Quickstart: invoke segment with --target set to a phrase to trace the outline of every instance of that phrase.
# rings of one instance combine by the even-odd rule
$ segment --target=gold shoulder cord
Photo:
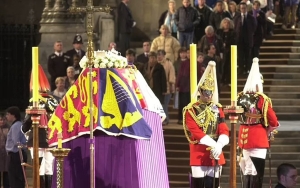
[[[264,94],[260,92],[258,92],[254,95],[257,96],[262,96],[264,100],[263,107],[262,105],[263,114],[265,125],[266,128],[268,126],[268,122],[267,115],[269,104],[271,108],[272,106],[272,104],[271,99]]]
[[[196,144],[200,141],[196,140],[192,141],[189,136],[185,119],[185,114],[188,113],[192,116],[193,120],[198,124],[200,123],[199,120],[198,121],[194,113],[193,112],[193,105],[191,102],[188,106],[184,107],[183,112],[183,127],[185,135],[189,143],[194,144]]]
[[[199,107],[200,106],[195,106],[195,105],[191,103],[183,109],[183,126],[185,134],[186,137],[190,144],[197,144],[199,141],[196,140],[194,141],[191,140],[188,133],[188,130],[185,119],[185,114],[188,113],[192,116],[193,119],[200,128],[202,128],[204,133],[206,133],[208,127],[211,123],[214,124],[216,123],[216,119],[213,113],[213,112],[210,111],[210,107],[208,107],[203,111],[201,113]],[[199,115],[197,116],[196,116],[193,108],[194,108],[200,112]],[[202,123],[199,121],[202,120],[204,119],[206,120]],[[220,106],[222,105],[218,104],[216,105]]]

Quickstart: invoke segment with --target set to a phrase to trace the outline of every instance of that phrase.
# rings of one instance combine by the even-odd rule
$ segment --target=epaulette
[[[222,108],[222,105],[220,103],[216,103],[216,105],[218,108]]]
[[[268,120],[267,115],[269,105],[272,109],[272,103],[270,98],[263,93],[259,92],[257,92],[256,91],[255,96],[260,96],[264,99],[264,103],[263,104],[262,109],[264,120],[264,124],[267,128],[268,124]]]
[[[70,59],[70,56],[65,54],[64,53],[64,57],[65,57],[69,59]]]
[[[54,54],[49,57],[52,59],[56,58],[56,55]]]

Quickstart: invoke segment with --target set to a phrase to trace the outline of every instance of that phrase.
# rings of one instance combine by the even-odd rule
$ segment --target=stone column
[[[45,6],[43,10],[42,16],[40,17],[42,17],[40,23],[42,23],[47,22],[49,18],[49,14],[52,9],[51,3],[52,5],[52,0],[45,0]]]
[[[41,41],[39,45],[40,64],[42,65],[46,73],[48,73],[47,68],[47,63],[49,55],[53,53],[53,45],[55,41],[59,40],[63,42],[63,50],[64,52],[73,48],[72,45],[73,39],[76,34],[81,34],[82,36],[85,32],[82,15],[74,14],[69,13],[68,9],[68,5],[66,0],[55,0],[53,3],[53,0],[45,0],[45,7],[43,13],[44,17],[42,19],[40,23],[41,27],[40,29],[41,37]],[[75,4],[76,6],[77,0],[73,0]]]

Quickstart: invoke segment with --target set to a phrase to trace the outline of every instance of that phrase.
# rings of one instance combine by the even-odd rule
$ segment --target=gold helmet
[[[219,101],[218,91],[216,73],[216,63],[212,61],[210,61],[201,78],[198,84],[198,90],[200,91],[196,91],[193,96],[200,95],[209,95],[214,103],[218,103]]]

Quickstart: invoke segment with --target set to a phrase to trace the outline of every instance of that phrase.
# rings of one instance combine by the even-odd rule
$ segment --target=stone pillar
[[[94,12],[94,32],[97,37],[98,40],[99,41],[95,42],[95,50],[107,50],[107,48],[110,42],[115,42],[115,26],[114,19],[112,15],[100,12],[96,12],[95,14]]]
[[[54,42],[59,40],[63,42],[63,50],[64,52],[73,48],[72,45],[73,39],[76,34],[84,34],[86,30],[83,23],[83,17],[79,14],[71,14],[67,9],[68,5],[66,0],[55,0],[55,2],[52,0],[45,0],[45,7],[43,11],[42,18],[40,22],[41,27],[40,29],[41,37],[41,41],[39,45],[40,64],[42,65],[46,73],[48,74],[47,63],[49,55],[53,53],[53,48]],[[73,0],[75,4],[76,4],[77,0]]]

